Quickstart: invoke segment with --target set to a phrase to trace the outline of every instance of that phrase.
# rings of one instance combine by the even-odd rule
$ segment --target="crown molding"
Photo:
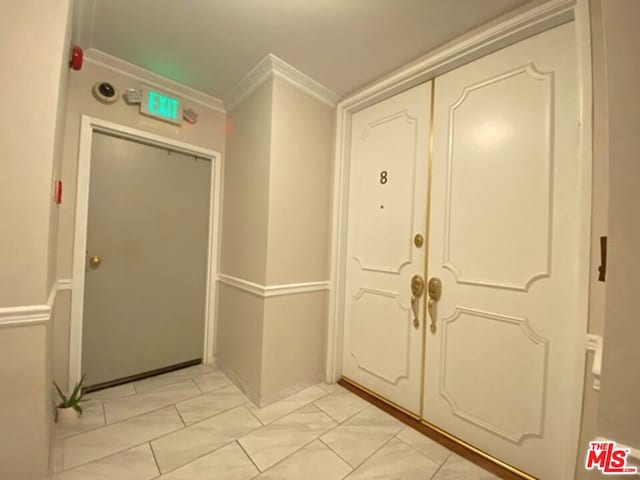
[[[87,62],[96,64],[136,79],[146,84],[174,94],[186,100],[221,112],[226,114],[223,102],[219,98],[209,95],[178,82],[174,81],[133,64],[103,52],[94,48],[89,48],[85,53],[84,58]]]
[[[278,78],[288,83],[308,95],[332,107],[336,106],[340,98],[337,94],[299,70],[295,68],[273,54],[269,54],[257,65],[230,90],[224,98],[224,104],[227,111],[230,111],[238,105],[254,91],[269,79]]]

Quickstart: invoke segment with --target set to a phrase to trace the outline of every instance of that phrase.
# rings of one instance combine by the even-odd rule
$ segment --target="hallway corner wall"
[[[52,187],[60,168],[68,75],[68,59],[71,34],[72,1],[38,2],[28,0],[4,9],[0,24],[4,40],[1,48],[3,61],[0,71],[0,81],[6,94],[3,103],[5,114],[0,122],[0,129],[4,156],[0,171],[3,234],[0,239],[0,350],[3,360],[0,370],[0,381],[6,388],[0,422],[0,477],[15,480],[31,480],[49,477],[49,452],[54,410],[52,381],[53,361],[53,330],[56,319],[52,311],[55,305],[56,251],[55,241],[58,224],[58,207],[53,203]]]
[[[222,222],[221,274],[259,285],[265,283],[267,255],[267,232],[269,201],[269,171],[273,85],[271,81],[267,81],[256,89],[237,106],[228,113],[227,124],[227,156],[224,181],[224,196]],[[220,282],[218,291],[217,334],[216,361],[223,370],[238,383],[252,400],[259,404],[261,384],[264,303],[262,298],[241,288]]]
[[[218,302],[217,363],[257,404],[265,405],[322,380],[324,372],[327,314],[331,178],[335,109],[287,80],[267,71],[268,79],[252,86],[228,114],[228,131],[223,222],[222,265]]]

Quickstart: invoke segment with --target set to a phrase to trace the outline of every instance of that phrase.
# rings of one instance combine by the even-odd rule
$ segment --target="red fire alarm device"
[[[81,47],[77,46],[73,46],[72,49],[70,62],[69,64],[72,69],[76,71],[80,70],[82,68],[83,58],[83,51]]]
[[[54,195],[55,203],[59,205],[62,201],[62,189],[63,189],[61,180],[57,180],[55,183]]]

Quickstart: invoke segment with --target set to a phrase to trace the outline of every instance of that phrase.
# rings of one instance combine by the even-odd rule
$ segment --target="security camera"
[[[102,103],[107,104],[111,104],[117,101],[119,94],[117,89],[111,84],[108,82],[102,81],[96,83],[93,87],[92,91],[96,99]]]

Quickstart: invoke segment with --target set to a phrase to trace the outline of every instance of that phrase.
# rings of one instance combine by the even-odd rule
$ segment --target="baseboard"
[[[344,378],[340,378],[338,384],[389,414],[403,423],[430,438],[441,445],[482,468],[505,480],[536,480],[535,478],[513,467],[509,466],[461,440],[443,431],[437,427],[417,419],[392,405],[386,401],[360,388]]]
[[[250,387],[236,374],[234,370],[229,367],[216,356],[215,361],[216,366],[253,402],[256,406],[260,407],[260,395],[256,392]]]
[[[267,394],[261,396],[260,406],[263,407],[276,402],[317,384],[323,382],[325,376],[321,373],[309,379],[298,382],[293,385],[283,388],[271,393]]]
[[[258,408],[262,408],[299,392],[305,389],[322,382],[324,377],[321,373],[308,380],[298,382],[291,386],[286,387],[265,395],[257,392],[247,385],[237,373],[216,356],[215,362],[216,366],[244,393]]]

